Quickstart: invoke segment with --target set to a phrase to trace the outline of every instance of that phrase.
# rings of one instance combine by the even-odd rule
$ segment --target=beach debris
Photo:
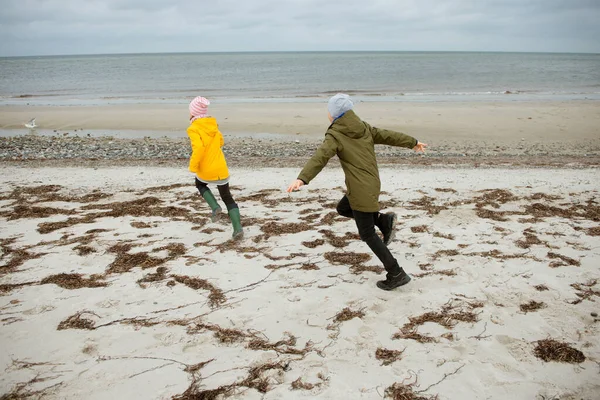
[[[361,264],[371,259],[371,255],[366,253],[344,252],[328,252],[323,255],[330,263],[335,264],[339,264],[353,266]]]
[[[38,125],[36,123],[36,118],[32,118],[29,122],[25,123],[24,122],[24,126],[32,130],[36,128]]]
[[[401,360],[404,350],[391,350],[379,347],[381,348],[377,348],[375,355],[376,359],[382,361],[382,365],[385,366],[392,364],[393,362]]]
[[[75,329],[88,330],[92,330],[96,329],[95,322],[88,318],[82,316],[86,314],[98,317],[98,315],[92,312],[88,311],[81,311],[77,313],[68,317],[64,320],[59,323],[57,330]]]
[[[549,289],[547,285],[543,284],[539,284],[534,286],[534,288],[538,291],[548,291]]]
[[[388,398],[394,400],[436,400],[438,396],[423,396],[413,390],[414,383],[412,384],[395,383],[384,390],[384,398]]]
[[[424,225],[420,225],[418,226],[413,226],[411,227],[411,231],[414,233],[420,233],[429,232],[428,226]]]
[[[520,305],[520,310],[525,313],[536,311],[546,306],[545,303],[541,302],[537,302],[533,300],[529,301]]]
[[[545,339],[535,342],[536,346],[534,350],[534,355],[546,362],[552,362],[550,361],[569,363],[583,363],[586,359],[585,355],[580,351],[570,346],[566,343],[551,339]]]
[[[89,278],[84,278],[82,274],[70,274],[62,273],[60,274],[52,275],[45,278],[39,284],[54,284],[62,288],[70,290],[84,288],[89,288],[104,287],[109,286],[107,282],[99,281],[104,277],[97,275],[93,275]]]
[[[579,298],[569,303],[578,304],[585,300],[594,301],[593,297],[600,297],[600,292],[591,288],[597,284],[597,279],[593,279],[585,283],[576,283],[569,285],[578,291],[576,294]]]
[[[590,315],[595,318],[598,317],[598,313],[594,312],[590,312],[592,313]]]
[[[409,322],[405,324],[400,330],[392,336],[392,339],[411,339],[423,343],[429,343],[438,341],[435,338],[418,333],[418,327],[426,323],[430,322],[439,324],[447,329],[451,329],[460,322],[474,323],[479,320],[478,315],[480,314],[474,312],[475,309],[483,307],[483,303],[479,301],[469,302],[457,302],[454,300],[450,300],[443,305],[440,311],[430,311],[415,317],[409,317]]]

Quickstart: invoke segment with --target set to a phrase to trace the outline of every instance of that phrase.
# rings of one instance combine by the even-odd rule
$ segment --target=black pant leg
[[[238,208],[237,204],[234,200],[231,194],[230,190],[229,183],[227,183],[223,185],[218,185],[217,187],[221,198],[226,205],[227,209],[230,210],[234,208]]]
[[[354,210],[353,213],[360,237],[370,248],[379,259],[381,261],[389,276],[397,276],[400,272],[400,268],[396,260],[375,231],[375,213],[363,212]]]
[[[351,207],[348,199],[346,195],[344,195],[342,199],[339,202],[336,208],[336,212],[337,211],[339,215],[349,218],[354,218],[353,211]]]
[[[203,195],[208,189],[209,191],[208,185],[205,183],[196,178],[195,179],[195,184],[200,194]]]

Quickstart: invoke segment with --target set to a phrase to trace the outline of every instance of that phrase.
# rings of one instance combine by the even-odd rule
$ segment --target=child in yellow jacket
[[[220,195],[227,208],[229,216],[233,226],[233,239],[240,239],[243,235],[239,209],[230,192],[229,183],[230,177],[225,157],[222,148],[224,141],[215,118],[206,115],[211,101],[199,95],[189,103],[190,125],[186,131],[191,141],[192,153],[189,164],[189,170],[196,174],[195,183],[197,188],[202,196],[209,205],[212,211],[211,219],[214,223],[222,210],[207,184],[216,184]]]

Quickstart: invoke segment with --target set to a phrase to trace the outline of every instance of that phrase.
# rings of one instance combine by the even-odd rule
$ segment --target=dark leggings
[[[344,196],[337,205],[337,213],[345,217],[353,218],[356,223],[361,240],[365,242],[382,263],[388,273],[388,277],[397,276],[400,272],[400,268],[396,260],[381,239],[376,233],[375,228],[379,215],[379,212],[363,212],[352,209],[347,196]]]
[[[231,194],[230,190],[229,183],[221,185],[217,185],[220,196],[222,200],[225,204],[228,210],[230,210],[238,207],[237,203],[234,200]],[[195,180],[195,184],[197,188],[202,196],[207,191],[211,192],[207,184],[201,181],[196,178]]]

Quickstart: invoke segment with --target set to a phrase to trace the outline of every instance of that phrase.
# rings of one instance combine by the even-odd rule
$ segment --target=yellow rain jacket
[[[229,177],[229,173],[224,154],[221,148],[224,143],[223,137],[219,129],[215,118],[211,117],[195,119],[188,128],[187,133],[190,139],[192,148],[192,153],[189,165],[189,170],[195,173],[200,180],[207,182],[224,180]]]

